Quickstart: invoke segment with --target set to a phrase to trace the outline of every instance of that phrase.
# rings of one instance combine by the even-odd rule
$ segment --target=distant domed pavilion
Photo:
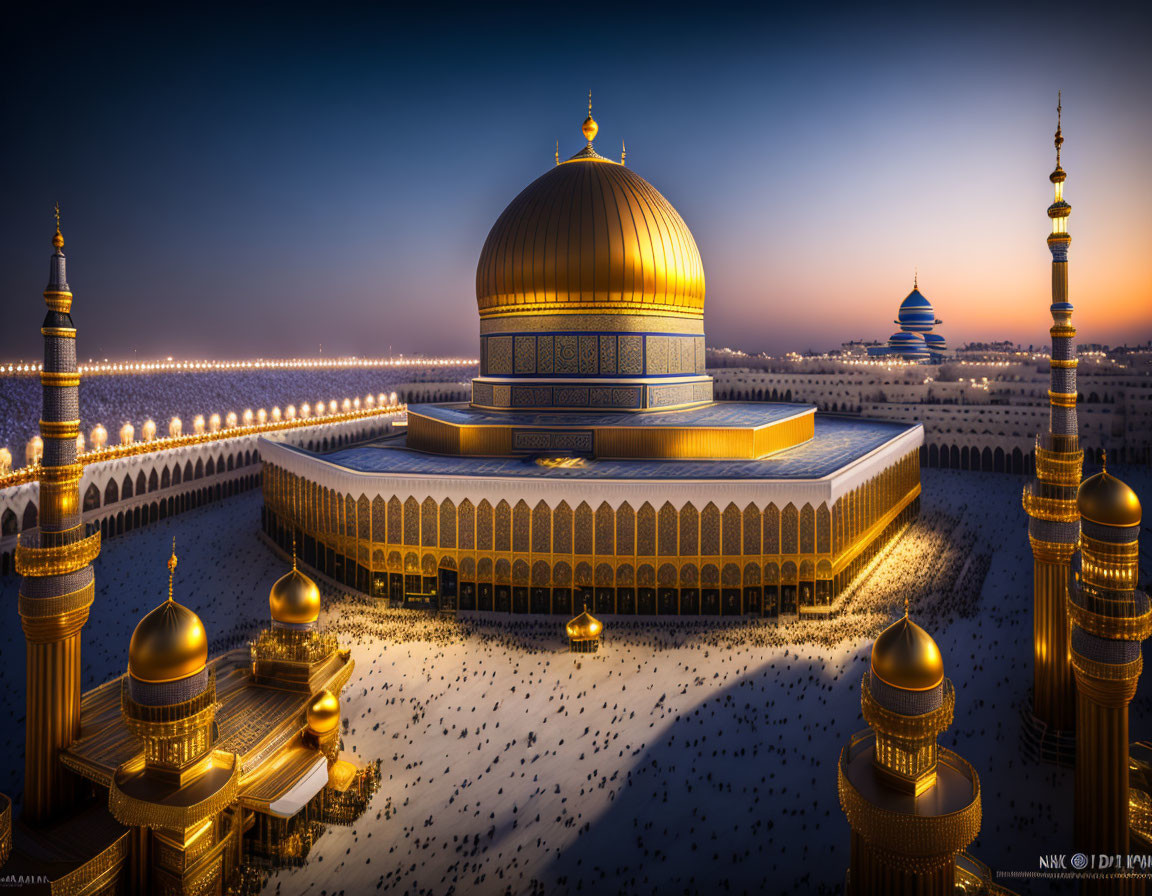
[[[286,548],[296,536],[302,562],[364,593],[401,602],[415,594],[438,595],[440,603],[464,611],[555,614],[570,618],[584,605],[597,614],[831,615],[840,592],[873,553],[918,510],[920,425],[821,417],[807,404],[715,402],[705,364],[704,265],[689,227],[662,193],[620,160],[606,158],[593,145],[600,128],[588,110],[581,149],[534,179],[498,216],[481,249],[476,276],[481,361],[469,402],[411,406],[405,430],[378,441],[321,454],[270,439],[263,444],[266,533]]]
[[[876,357],[893,357],[905,360],[935,363],[942,361],[948,349],[945,338],[940,334],[933,332],[933,328],[944,321],[936,318],[930,301],[918,290],[918,277],[915,277],[913,289],[901,303],[895,323],[901,328],[890,336],[886,344],[869,349],[869,355]]]

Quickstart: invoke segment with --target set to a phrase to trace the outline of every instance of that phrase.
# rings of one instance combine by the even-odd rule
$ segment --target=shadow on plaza
[[[815,692],[798,695],[786,687],[763,691],[759,685],[771,680],[763,669],[747,674],[673,721],[655,742],[638,751],[629,773],[609,782],[599,773],[590,735],[576,740],[574,750],[583,751],[584,792],[601,787],[617,790],[609,809],[598,820],[577,819],[580,834],[540,875],[547,892],[605,891],[634,893],[675,892],[840,892],[848,859],[849,830],[838,804],[835,769],[841,745],[865,723],[860,716],[858,686],[850,690],[842,679],[830,689],[818,665],[810,674],[807,662],[790,659],[797,681]],[[570,815],[580,812],[580,791],[567,795]],[[617,752],[625,746],[615,739],[607,749]]]

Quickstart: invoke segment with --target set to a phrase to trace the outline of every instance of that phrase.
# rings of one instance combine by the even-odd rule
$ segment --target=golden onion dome
[[[942,682],[944,675],[942,658],[938,646],[932,637],[906,615],[883,631],[873,645],[871,656],[871,672],[888,685],[906,690],[922,691],[936,687]]]
[[[324,689],[313,697],[306,711],[308,728],[313,734],[321,735],[334,731],[340,724],[340,709],[339,698],[328,689]]]
[[[598,155],[589,145],[570,159],[557,164],[522,191],[497,219],[486,239],[476,271],[477,302],[481,317],[518,314],[646,312],[701,319],[704,312],[705,280],[700,254],[690,230],[675,209],[653,186],[626,166]],[[597,125],[589,116],[584,132],[595,135]]]
[[[129,673],[137,680],[149,683],[161,683],[178,680],[200,672],[206,666],[208,649],[205,629],[198,615],[188,608],[174,601],[172,594],[172,585],[177,559],[173,541],[173,550],[167,564],[169,572],[168,599],[145,616],[137,625],[131,637],[129,648]]]
[[[317,622],[320,610],[320,593],[317,585],[311,578],[298,570],[296,563],[295,552],[293,552],[293,568],[275,582],[270,591],[269,603],[272,619],[278,622],[292,624],[307,624]]]
[[[580,615],[566,623],[567,636],[572,640],[592,640],[599,637],[603,629],[602,623],[594,617],[585,609]]]
[[[1124,527],[1136,526],[1140,524],[1142,516],[1141,504],[1137,495],[1127,484],[1110,474],[1105,469],[1083,481],[1078,492],[1078,507],[1080,515],[1084,520],[1107,526]]]

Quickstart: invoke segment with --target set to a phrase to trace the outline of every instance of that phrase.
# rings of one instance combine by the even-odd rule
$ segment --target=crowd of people
[[[983,831],[971,851],[995,868],[1017,869],[1020,858],[1069,841],[1071,773],[1026,765],[1018,752],[1019,720],[1031,681],[1031,560],[1016,479],[1004,475],[925,470],[922,515],[863,571],[837,617],[780,623],[761,619],[607,617],[599,653],[570,654],[561,617],[455,616],[388,608],[319,580],[325,595],[321,622],[351,650],[357,666],[342,698],[344,748],[365,761],[381,759],[382,785],[365,816],[349,828],[331,827],[316,841],[306,865],[273,874],[268,892],[535,893],[704,891],[822,893],[842,891],[850,835],[835,794],[838,751],[862,728],[859,687],[874,637],[910,604],[913,616],[935,636],[957,693],[955,722],[939,741],[973,762],[985,792]],[[180,557],[174,595],[202,615],[215,652],[244,645],[268,623],[267,590],[288,564],[258,535],[259,494],[249,493],[110,540],[97,564],[98,594],[84,638],[85,688],[123,671],[132,626],[165,595],[165,562],[173,533]],[[22,633],[15,622],[1,638],[0,681],[14,719],[22,715]],[[0,767],[0,791],[17,792],[22,771],[19,725],[0,736],[10,760]],[[1131,707],[1134,739],[1152,722],[1145,685]],[[4,580],[4,606],[14,608],[16,581]]]
[[[400,401],[453,400],[462,395],[463,383],[476,374],[476,367],[442,367],[417,364],[384,368],[319,368],[99,374],[82,377],[80,389],[81,431],[86,436],[98,422],[104,425],[113,443],[124,421],[133,423],[138,437],[144,421],[151,418],[157,425],[158,435],[166,435],[170,418],[180,416],[186,433],[191,432],[194,416],[218,413],[223,420],[230,411],[242,417],[244,411],[301,405],[397,392]],[[23,465],[26,442],[37,434],[42,400],[39,376],[4,374],[0,397],[0,446],[8,446],[15,467]]]

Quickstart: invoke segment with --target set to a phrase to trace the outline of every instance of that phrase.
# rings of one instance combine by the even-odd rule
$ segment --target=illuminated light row
[[[251,361],[176,361],[170,358],[159,362],[115,362],[87,363],[78,365],[78,372],[82,374],[154,373],[159,372],[304,369],[370,369],[423,366],[452,367],[478,366],[478,359],[440,358],[359,359],[355,358],[325,360],[313,359],[259,360]],[[0,374],[35,374],[42,370],[41,363],[0,364]]]
[[[305,401],[297,411],[296,405],[288,405],[282,412],[278,405],[269,412],[262,408],[254,412],[248,408],[239,416],[234,412],[228,412],[223,418],[215,412],[206,419],[201,413],[193,419],[193,433],[185,436],[181,419],[175,416],[169,421],[167,438],[156,438],[157,424],[149,417],[141,426],[141,440],[136,439],[136,430],[131,422],[125,422],[119,430],[120,443],[118,447],[108,448],[108,430],[99,422],[90,430],[87,453],[84,433],[77,434],[77,455],[88,455],[87,463],[105,459],[93,456],[105,452],[115,452],[116,456],[135,453],[134,446],[155,445],[151,450],[163,450],[212,438],[229,437],[325,422],[338,422],[378,414],[394,413],[407,407],[399,402],[397,392],[343,399],[343,402],[318,400],[314,408]],[[30,481],[43,455],[43,439],[37,434],[26,443],[26,467],[12,470],[12,456],[8,447],[0,448],[0,488]]]

